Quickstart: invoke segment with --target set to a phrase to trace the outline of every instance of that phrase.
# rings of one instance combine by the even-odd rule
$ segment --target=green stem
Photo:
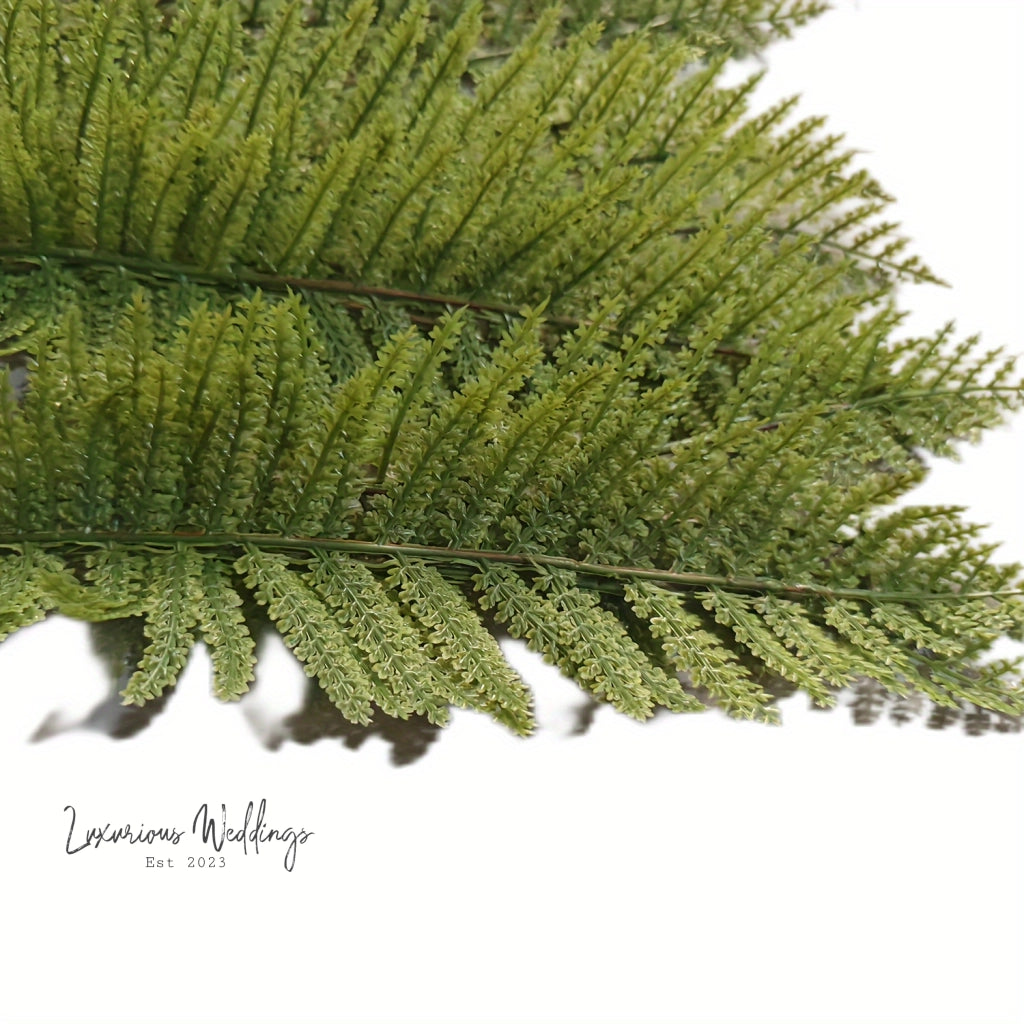
[[[489,564],[505,564],[530,569],[557,569],[597,578],[612,578],[621,582],[638,579],[686,589],[705,589],[711,587],[747,593],[773,593],[795,598],[817,598],[910,603],[1024,597],[1024,589],[971,592],[882,591],[859,588],[835,588],[814,584],[796,584],[772,579],[664,570],[651,567],[613,565],[583,561],[563,556],[490,550],[452,548],[425,545],[379,543],[359,540],[243,533],[66,531],[0,534],[0,549],[20,550],[26,547],[103,547],[114,544],[138,548],[186,545],[205,548],[244,548],[250,546],[265,550],[315,552],[334,551],[351,555],[385,558],[414,558],[437,563],[469,564],[475,568]]]
[[[56,247],[27,251],[23,246],[0,246],[0,267],[6,262],[21,270],[52,260],[71,265],[116,268],[161,280],[178,281],[187,280],[196,284],[227,288],[254,287],[273,293],[292,291],[330,293],[353,297],[456,309],[465,308],[482,313],[491,313],[509,317],[523,317],[523,306],[505,303],[481,301],[460,296],[394,288],[329,278],[312,278],[263,273],[242,268],[220,271],[180,263],[157,261],[120,253]],[[545,325],[571,331],[589,325],[585,320],[545,312]],[[713,350],[719,355],[749,360],[749,353],[724,347]],[[613,328],[610,333],[623,333]]]

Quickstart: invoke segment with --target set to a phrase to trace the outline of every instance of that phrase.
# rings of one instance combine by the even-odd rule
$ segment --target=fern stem
[[[408,290],[334,279],[298,277],[249,271],[243,268],[221,271],[181,263],[158,261],[116,252],[103,252],[54,246],[26,252],[24,246],[0,246],[0,260],[12,262],[17,265],[40,260],[54,260],[73,265],[118,268],[159,279],[176,281],[185,278],[197,284],[218,287],[256,286],[271,292],[294,291],[336,293],[451,308],[463,308],[512,316],[521,316],[521,306],[505,303],[479,301],[460,296]],[[546,323],[575,330],[582,324],[577,318],[547,315]]]
[[[110,544],[138,548],[189,546],[207,548],[254,548],[262,550],[307,552],[334,551],[352,555],[393,559],[412,558],[435,563],[463,563],[477,569],[488,564],[507,564],[529,569],[560,569],[588,577],[624,580],[639,579],[687,589],[714,588],[756,594],[773,593],[795,598],[911,603],[1024,597],[1024,590],[1017,589],[971,592],[882,591],[863,588],[834,588],[808,583],[793,583],[772,579],[664,570],[652,567],[613,565],[583,561],[562,556],[479,549],[460,549],[426,545],[383,543],[346,539],[237,533],[174,532],[59,531],[0,535],[0,549],[21,551],[26,547],[104,547]]]
[[[70,265],[116,268],[159,280],[174,281],[188,280],[194,284],[228,288],[257,287],[267,292],[321,292],[438,307],[448,310],[465,308],[477,312],[512,317],[522,317],[522,306],[508,303],[486,302],[462,296],[416,291],[327,278],[294,277],[233,268],[229,271],[221,271],[180,263],[159,261],[117,253],[57,247],[40,248],[29,252],[22,246],[0,246],[0,263],[7,262],[20,269],[27,265],[35,267],[39,261],[55,260]],[[591,325],[589,321],[548,312],[543,319],[546,325],[571,331]],[[751,353],[728,347],[719,347],[714,349],[717,355],[748,360]],[[623,334],[623,329],[608,327],[609,334]]]

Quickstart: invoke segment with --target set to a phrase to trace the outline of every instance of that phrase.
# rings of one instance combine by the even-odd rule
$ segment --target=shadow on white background
[[[1024,1017],[1024,737],[881,724],[854,729],[847,712],[811,713],[801,699],[787,702],[782,729],[735,723],[711,714],[636,724],[602,709],[584,735],[573,735],[580,692],[536,662],[524,669],[538,693],[539,732],[525,742],[466,712],[412,764],[396,769],[387,742],[372,738],[354,751],[333,740],[268,750],[258,738],[301,703],[302,679],[279,645],[268,648],[251,702],[225,707],[209,697],[209,665],[200,649],[164,711],[132,740],[78,728],[30,743],[40,724],[80,721],[106,693],[107,681],[80,624],[52,621],[17,635],[0,649],[0,765],[5,783],[0,854],[3,899],[0,1022],[82,1022],[597,1022],[699,1024],[1010,1024]],[[907,289],[913,331],[929,332],[951,317],[994,344],[1021,349],[1022,124],[1024,15],[1019,4],[862,2],[845,4],[770,54],[764,98],[803,91],[802,114],[825,113],[899,202],[896,211],[919,252],[955,289]],[[991,523],[1008,560],[1024,560],[1020,423],[935,475],[917,500],[969,505],[973,519]],[[215,851],[191,834],[192,820],[204,802],[240,826],[248,803],[265,800],[267,827],[312,831],[288,872],[281,842],[245,852],[224,844],[225,867],[198,867]],[[106,845],[68,855],[70,811],[76,809],[75,846],[91,826],[179,829],[179,845]],[[146,867],[147,855],[174,860],[174,867]]]

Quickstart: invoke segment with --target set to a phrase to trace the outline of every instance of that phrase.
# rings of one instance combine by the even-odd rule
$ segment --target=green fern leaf
[[[373,681],[345,632],[336,624],[330,611],[298,574],[292,571],[285,556],[263,554],[256,550],[251,550],[236,563],[236,569],[245,576],[246,584],[265,607],[287,644],[294,652],[308,675],[315,677],[345,718],[357,724],[367,724],[372,716]]]
[[[957,509],[888,509],[927,473],[921,452],[945,455],[1022,404],[1014,362],[946,331],[904,340],[893,294],[897,280],[933,278],[884,216],[889,198],[815,118],[791,123],[792,100],[750,116],[757,76],[730,88],[720,84],[730,54],[759,49],[818,12],[821,4],[792,0],[588,4],[538,11],[530,4],[271,3],[257,8],[205,0],[163,11],[150,4],[0,0],[0,635],[57,610],[84,619],[143,618],[147,649],[123,696],[144,702],[172,686],[197,640],[209,646],[217,696],[238,699],[254,678],[254,643],[244,611],[255,600],[346,719],[366,725],[375,710],[441,724],[452,705],[484,711],[521,735],[532,728],[528,690],[500,655],[490,614],[594,694],[632,717],[703,709],[692,688],[734,715],[772,720],[777,712],[764,680],[784,678],[826,705],[841,686],[877,684],[896,696],[1019,715],[1019,668],[986,659],[997,640],[1024,635],[1020,569],[999,565]]]
[[[25,626],[43,619],[48,611],[57,606],[60,597],[54,593],[54,579],[63,579],[63,567],[58,558],[42,552],[31,550],[25,553],[8,555],[0,559],[0,641]]]
[[[771,696],[753,681],[734,653],[709,631],[705,622],[679,594],[645,583],[627,585],[625,592],[637,615],[648,624],[652,637],[659,639],[668,661],[676,670],[689,676],[693,683],[704,689],[728,712],[739,717],[770,721],[777,720],[777,710],[771,707]]]
[[[199,572],[200,587],[196,591],[198,630],[209,650],[214,675],[213,694],[224,700],[236,700],[246,693],[253,680],[256,661],[255,644],[242,612],[242,599],[234,585],[229,567],[216,558],[204,557]]]
[[[145,611],[145,634],[149,643],[135,672],[129,680],[122,695],[125,703],[143,704],[146,700],[160,695],[166,687],[175,684],[194,643],[193,631],[199,619],[196,612],[195,579],[199,572],[200,555],[190,549],[182,547],[174,551],[148,559],[149,580],[141,602]]]
[[[458,588],[447,581],[435,567],[403,560],[390,571],[388,578],[406,612],[424,631],[429,649],[438,662],[439,670],[454,679],[447,695],[451,703],[484,711],[515,732],[524,735],[531,731],[533,724],[530,708],[530,694],[520,678],[505,660],[492,635],[484,629],[473,607]]]

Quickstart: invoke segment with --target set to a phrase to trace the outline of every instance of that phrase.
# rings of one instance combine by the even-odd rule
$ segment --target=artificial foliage
[[[445,722],[451,705],[479,709],[520,734],[532,728],[530,693],[497,646],[502,632],[523,639],[599,699],[636,718],[715,705],[736,716],[772,720],[780,681],[828,706],[846,685],[1016,716],[1024,711],[1019,665],[988,657],[993,642],[1024,630],[1019,569],[999,565],[957,509],[893,504],[925,476],[925,454],[948,455],[1021,402],[1012,362],[945,328],[931,337],[906,337],[894,296],[900,280],[933,280],[886,217],[887,196],[816,119],[794,120],[791,101],[754,116],[746,108],[757,81],[720,85],[723,65],[800,25],[823,5],[775,0],[717,0],[576,5],[208,2],[1,0],[0,34],[0,638],[55,611],[90,621],[142,618],[146,649],[122,696],[140,704],[172,687],[197,641],[209,647],[217,696],[236,700],[255,678],[252,607],[261,609],[346,720],[367,724],[373,714]]]

